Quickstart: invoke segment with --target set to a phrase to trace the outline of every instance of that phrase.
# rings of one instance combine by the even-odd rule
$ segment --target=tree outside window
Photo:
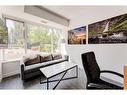
[[[55,31],[51,28],[47,28],[42,26],[38,26],[29,24],[27,25],[28,27],[28,42],[27,46],[28,52],[32,52],[33,51],[38,52],[36,51],[41,52],[42,52],[46,53],[55,52],[56,49],[58,49],[58,45],[57,45],[60,38],[61,37],[57,34],[60,34],[55,32],[57,31]]]

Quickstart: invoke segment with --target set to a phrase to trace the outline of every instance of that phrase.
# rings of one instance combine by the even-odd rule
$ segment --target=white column
[[[2,79],[2,60],[1,62],[2,58],[2,50],[0,50],[0,58],[1,56],[0,61],[0,83]],[[0,8],[0,18],[2,18],[2,13]]]
[[[2,80],[2,62],[0,60],[0,83]]]
[[[66,44],[65,43],[61,43],[60,48],[61,46],[60,50],[61,48],[61,54],[66,55],[67,55],[66,46],[65,47]]]
[[[2,79],[2,66],[3,54],[3,49],[0,49],[0,83]]]

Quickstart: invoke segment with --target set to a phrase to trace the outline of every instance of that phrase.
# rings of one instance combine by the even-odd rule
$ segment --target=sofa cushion
[[[39,62],[38,64],[36,64],[27,66],[26,65],[24,69],[27,70],[39,68],[41,65]]]
[[[44,62],[37,64],[33,65],[25,66],[25,70],[27,70],[39,68],[51,65],[56,64],[67,60],[64,58],[61,59],[55,60]]]
[[[23,59],[25,66],[36,64],[38,64],[40,61],[40,56],[39,56],[36,54],[28,54],[24,56],[23,55]]]
[[[47,66],[59,63],[65,61],[65,59],[63,57],[62,59],[54,60],[46,62],[40,63],[42,67],[43,66]]]
[[[62,57],[62,55],[57,53],[58,54],[52,54],[53,60],[61,59]]]
[[[50,54],[40,54],[40,60],[41,64],[43,62],[51,61],[52,59],[52,55]]]

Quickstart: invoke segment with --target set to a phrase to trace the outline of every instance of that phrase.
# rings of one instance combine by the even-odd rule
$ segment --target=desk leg
[[[78,66],[76,66],[76,78],[78,78]]]
[[[49,88],[49,79],[47,77],[47,91]]]
[[[69,70],[66,70],[61,78],[58,82],[53,89],[54,90],[58,85],[61,81],[67,72]]]

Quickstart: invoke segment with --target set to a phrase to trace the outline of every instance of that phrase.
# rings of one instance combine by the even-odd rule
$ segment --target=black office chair
[[[110,83],[107,82],[102,80],[101,78],[100,80],[100,73],[111,73],[117,75],[118,75],[118,76],[123,78],[123,75],[120,74],[116,72],[107,70],[100,71],[100,69],[96,61],[95,55],[94,52],[88,52],[86,53],[85,53],[81,55],[82,57],[82,61],[84,69],[86,73],[87,79],[86,89],[123,89],[123,87],[118,86],[114,84]]]

